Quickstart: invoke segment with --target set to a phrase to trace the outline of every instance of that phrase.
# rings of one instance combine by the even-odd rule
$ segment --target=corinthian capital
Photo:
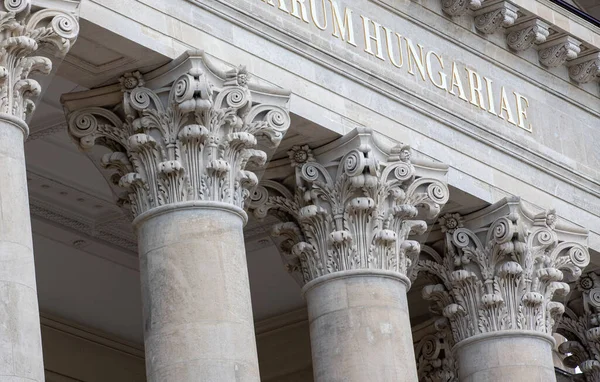
[[[580,278],[577,283],[577,289],[568,304],[564,317],[558,322],[556,331],[566,337],[568,341],[559,346],[559,351],[566,356],[563,362],[569,367],[574,368],[579,367],[588,382],[600,382],[600,276],[595,273],[588,273]]]
[[[79,29],[77,19],[69,13],[50,9],[43,9],[31,12],[31,0],[5,0],[0,3],[0,29],[1,33],[0,42],[1,46],[0,55],[0,113],[10,115],[24,121],[33,111],[35,106],[33,99],[41,93],[41,88],[38,82],[28,77],[33,73],[49,74],[53,64],[49,58],[34,55],[40,47],[47,46],[61,56],[66,54],[77,37]]]
[[[361,128],[336,142],[312,152],[308,147],[295,147],[289,152],[294,172],[288,182],[264,182],[256,191],[250,206],[257,217],[262,218],[270,212],[278,214],[284,222],[275,226],[274,233],[284,237],[281,247],[284,261],[291,272],[297,272],[303,284],[322,276],[340,271],[368,269],[387,270],[409,277],[420,250],[419,242],[408,238],[425,233],[427,229],[427,220],[435,218],[448,199],[448,188],[444,182],[447,166],[430,162],[426,164],[411,160],[411,147],[404,145],[383,147],[369,129]]]
[[[114,171],[113,182],[126,190],[133,214],[137,216],[156,207],[179,202],[200,201],[225,202],[241,208],[250,191],[259,181],[251,169],[265,165],[267,154],[259,148],[259,144],[277,146],[291,123],[287,109],[289,93],[269,86],[249,83],[249,76],[244,67],[222,70],[212,63],[200,52],[189,52],[176,61],[145,76],[137,72],[125,74],[118,85],[64,97],[70,134],[83,149],[89,149],[95,145],[105,146],[111,151],[102,157],[101,166]]]
[[[483,210],[464,217],[456,215],[446,216],[442,228],[444,239],[439,244],[442,248],[440,252],[428,247],[423,251],[418,266],[419,271],[429,273],[440,282],[423,288],[423,297],[433,302],[433,310],[449,320],[456,343],[478,334],[508,330],[529,330],[551,335],[555,321],[564,311],[564,305],[553,300],[554,294],[566,294],[570,290],[564,276],[565,271],[572,281],[578,278],[590,259],[586,245],[587,231],[558,220],[554,211],[534,213],[521,204],[517,197],[501,201]]]
[[[435,332],[431,334],[424,335],[415,346],[415,354],[417,362],[417,369],[419,381],[424,382],[458,382],[458,372],[456,360],[453,354],[452,349],[454,342],[451,331],[444,320],[438,320],[433,324]]]

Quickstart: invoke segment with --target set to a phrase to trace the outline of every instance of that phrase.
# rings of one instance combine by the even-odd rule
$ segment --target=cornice
[[[463,7],[456,13],[456,4],[465,4],[463,0],[447,0],[442,2],[442,11],[452,17],[468,14],[472,9],[474,29],[484,34],[490,34],[498,32],[506,28],[506,45],[515,52],[534,48],[538,51],[539,61],[543,67],[550,68],[566,65],[569,69],[570,78],[577,83],[583,83],[598,79],[598,73],[588,76],[584,82],[579,74],[580,68],[585,67],[587,62],[594,59],[588,58],[582,61],[574,62],[576,58],[586,56],[592,53],[600,51],[600,35],[597,27],[564,11],[558,12],[557,6],[549,7],[547,2],[515,0],[510,1],[500,0],[489,0],[482,2],[471,2],[471,7]]]
[[[294,35],[268,23],[265,19],[261,19],[230,4],[213,2],[209,5],[196,0],[187,0],[207,11],[225,19],[240,27],[255,33],[260,33],[262,37],[326,68],[394,101],[427,116],[436,121],[532,166],[538,170],[544,172],[592,195],[600,197],[600,181],[591,176],[571,168],[555,160],[550,156],[530,148],[524,144],[487,129],[482,126],[454,113],[450,110],[415,93],[408,94],[406,90],[394,84],[382,76],[375,73],[366,71],[355,64],[344,60]],[[453,38],[446,31],[435,29],[420,20],[413,18],[395,8],[376,0],[370,0],[440,37],[522,79],[528,81],[547,92],[600,118],[600,112],[580,104],[549,87],[544,83],[525,76],[513,68]],[[376,112],[371,106],[363,106]],[[555,196],[570,203],[561,196]],[[307,46],[303,50],[297,46]]]

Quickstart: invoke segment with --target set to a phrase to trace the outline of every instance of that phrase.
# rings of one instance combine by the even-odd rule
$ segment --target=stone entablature
[[[49,74],[52,69],[52,61],[47,57],[33,55],[42,47],[49,46],[52,53],[62,57],[67,53],[78,36],[79,25],[75,16],[67,12],[53,9],[42,9],[31,12],[31,0],[5,0],[0,5],[0,29],[2,33],[2,48],[0,52],[0,113],[12,116],[20,120],[25,121],[35,109],[34,99],[40,95],[42,90],[40,85],[36,80],[28,78],[32,74]],[[29,131],[25,131],[26,137]]]
[[[563,361],[566,366],[573,368],[579,367],[583,373],[587,382],[600,382],[600,276],[594,272],[590,272],[578,279],[576,292],[581,293],[577,298],[572,297],[562,318],[557,324],[556,332],[566,337],[568,341],[561,344],[558,349],[566,357]]]
[[[530,210],[517,198],[507,198],[487,208],[463,217],[457,214],[448,214],[440,219],[440,227],[443,235],[441,252],[427,246],[422,251],[417,270],[435,277],[440,283],[427,286],[422,290],[424,298],[433,302],[433,311],[448,319],[456,344],[478,334],[519,330],[535,332],[549,336],[553,333],[555,321],[564,311],[563,304],[553,300],[553,296],[564,295],[570,291],[567,281],[577,279],[590,260],[586,245],[587,231],[559,220],[554,211],[536,212]]]
[[[120,79],[120,84],[87,92],[71,94],[64,97],[70,134],[82,149],[88,149],[98,144],[112,151],[101,158],[102,167],[113,170],[112,183],[127,190],[128,203],[135,217],[156,207],[181,202],[202,201],[223,202],[241,208],[251,189],[259,182],[253,170],[267,163],[267,154],[259,148],[277,147],[291,123],[287,109],[290,92],[273,87],[250,83],[244,67],[223,70],[216,66],[201,51],[190,51],[175,61],[143,77],[139,72],[127,73]]]
[[[481,1],[477,0],[442,0],[442,11],[451,16],[464,16],[469,10],[473,11],[473,20],[475,28],[480,32],[486,34],[496,33],[505,29],[507,45],[515,51],[523,51],[535,47],[538,51],[539,62],[545,67],[550,68],[558,67],[566,64],[569,69],[569,77],[578,83],[585,83],[597,79],[600,74],[598,52],[600,48],[600,44],[593,44],[583,41],[569,31],[512,1],[496,0]]]
[[[435,218],[448,200],[449,192],[445,182],[446,165],[432,162],[411,160],[411,150],[408,145],[398,144],[386,147],[382,138],[378,141],[375,133],[369,128],[359,128],[343,138],[314,152],[307,146],[296,146],[288,153],[294,173],[287,182],[264,181],[255,191],[250,204],[255,216],[262,219],[269,213],[276,213],[284,222],[274,227],[274,235],[283,237],[281,250],[287,269],[303,284],[325,275],[348,270],[378,270],[391,271],[409,278],[420,251],[420,243],[410,238],[427,232],[427,221]]]

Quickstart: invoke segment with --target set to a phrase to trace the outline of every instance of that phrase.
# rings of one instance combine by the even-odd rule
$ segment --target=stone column
[[[600,275],[594,272],[590,272],[580,278],[577,282],[577,287],[569,300],[565,314],[558,323],[556,331],[568,340],[560,345],[558,349],[566,358],[562,361],[566,366],[574,369],[579,367],[587,382],[600,382]]]
[[[0,52],[0,257],[0,380],[15,380],[44,381],[44,373],[38,305],[24,151],[24,143],[29,131],[26,121],[35,109],[33,100],[41,93],[39,82],[28,78],[30,74],[50,74],[52,63],[48,58],[35,56],[39,46],[43,43],[60,55],[66,54],[78,34],[78,22],[72,15],[48,9],[43,9],[31,14],[30,1],[3,1],[0,6],[2,48]]]
[[[554,341],[551,335],[555,321],[564,311],[563,305],[552,298],[569,292],[569,286],[565,281],[577,279],[589,261],[589,254],[586,247],[587,231],[558,220],[554,211],[536,212],[529,209],[516,198],[507,198],[485,209],[463,217],[457,214],[446,215],[439,220],[443,237],[439,244],[439,253],[433,248],[424,249],[417,269],[436,277],[440,283],[423,288],[423,296],[433,302],[433,309],[448,320],[455,344],[453,350],[458,363],[460,381],[555,381],[552,353]]]
[[[419,252],[419,242],[408,237],[424,234],[428,228],[425,220],[435,217],[448,198],[448,190],[444,182],[447,166],[433,163],[411,162],[409,146],[395,145],[367,129],[361,128],[333,143],[312,152],[308,147],[295,147],[289,152],[294,172],[288,180],[267,182],[255,193],[252,207],[258,217],[264,217],[270,210],[288,222],[275,226],[275,234],[285,238],[280,245],[287,269],[295,274],[303,286],[302,291],[308,306],[314,375],[316,382],[417,381],[417,376],[406,293],[411,284],[410,276]],[[280,184],[288,184],[294,193]]]
[[[63,100],[67,109],[70,133],[84,149],[99,144],[112,150],[100,159],[104,168],[116,170],[111,179],[127,191],[122,202],[130,207],[138,240],[142,289],[147,377],[149,381],[225,381],[258,382],[259,374],[243,232],[247,217],[243,208],[250,189],[259,182],[252,170],[266,163],[266,152],[257,149],[257,145],[278,145],[291,121],[286,108],[289,92],[249,82],[245,68],[225,70],[213,63],[201,52],[189,52],[170,64],[144,76],[137,72],[125,74],[119,85],[80,94],[66,95]],[[111,101],[121,99],[121,106],[106,108]]]

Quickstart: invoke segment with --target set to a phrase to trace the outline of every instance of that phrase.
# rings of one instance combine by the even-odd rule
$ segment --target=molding
[[[140,60],[130,57],[124,56],[119,52],[112,49],[104,45],[101,45],[95,42],[80,36],[79,40],[79,44],[88,44],[94,46],[98,46],[115,54],[115,55],[120,57],[110,61],[97,65],[83,58],[72,53],[64,57],[64,61],[77,67],[93,75],[98,75],[112,70],[119,69],[119,74],[123,66],[133,64]]]
[[[305,323],[308,323],[308,312],[305,306],[302,308],[285,313],[262,320],[255,322],[255,332],[257,337],[259,337],[275,331]]]
[[[62,11],[76,14],[78,13],[81,0],[32,0],[32,5],[42,8],[51,9],[57,9]]]
[[[107,347],[111,349],[140,359],[144,359],[144,349],[143,345],[128,341],[115,336],[59,317],[45,312],[40,312],[40,320],[41,326],[46,328],[64,333],[90,342]]]
[[[30,197],[30,212],[33,217],[55,223],[67,229],[72,230],[85,235],[101,242],[115,246],[125,250],[133,255],[137,255],[137,244],[134,237],[130,238],[120,230],[113,230],[109,228],[111,224],[95,225],[93,220],[67,210],[58,207],[54,204],[32,197]]]
[[[61,123],[53,125],[32,131],[30,133],[26,141],[27,142],[45,138],[49,136],[54,135],[67,130],[66,122],[61,122]]]
[[[307,59],[324,66],[336,73],[352,80],[409,108],[426,115],[436,121],[532,166],[538,170],[544,172],[588,193],[600,197],[600,181],[589,175],[578,172],[546,155],[536,151],[519,142],[510,140],[505,136],[485,129],[481,126],[446,109],[416,94],[408,94],[405,89],[397,86],[385,78],[372,72],[368,72],[354,64],[332,56],[319,47],[301,40],[298,36],[283,32],[254,15],[228,4],[208,5],[195,0],[187,0],[195,5],[253,33],[260,34],[264,38]],[[514,75],[532,83],[543,90],[600,118],[600,112],[576,103],[571,99],[549,87],[542,82],[526,77],[519,72],[505,64],[499,63],[488,56],[430,26],[414,18],[407,18],[406,14],[388,5],[376,0],[370,0],[403,18],[445,39]],[[290,39],[317,52],[293,48],[293,44],[285,42]],[[233,16],[222,8],[238,13],[253,22],[248,23],[238,16]],[[425,108],[421,104],[433,106],[440,111],[434,115],[430,109]],[[398,91],[417,101],[410,101],[397,95]],[[555,196],[571,204],[577,205],[559,196]],[[384,86],[379,85],[376,81],[381,81]],[[393,90],[384,88],[390,86]]]

